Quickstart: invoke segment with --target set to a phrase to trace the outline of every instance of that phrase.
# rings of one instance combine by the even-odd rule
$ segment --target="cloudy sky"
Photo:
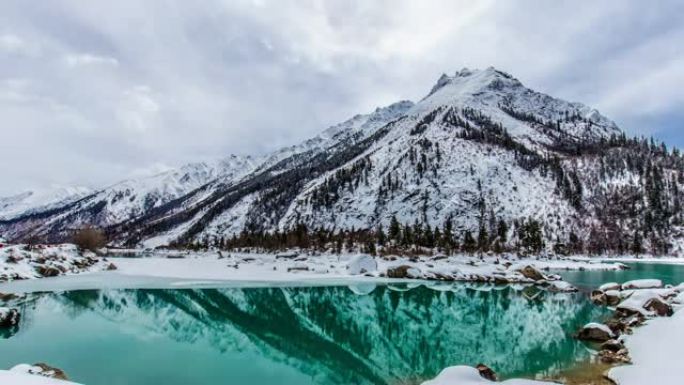
[[[122,0],[112,1],[43,1],[3,0],[0,9],[0,196],[54,184],[98,187],[131,176],[144,175],[187,162],[237,154],[263,153],[308,138],[327,126],[400,99],[419,100],[443,72],[452,73],[461,68],[494,66],[512,74],[533,89],[596,107],[630,133],[653,135],[673,145],[684,146],[684,27],[684,1],[469,1],[358,0],[320,1],[253,0],[157,1]]]

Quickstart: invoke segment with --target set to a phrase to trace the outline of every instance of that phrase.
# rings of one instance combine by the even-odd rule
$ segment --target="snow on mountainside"
[[[19,215],[28,211],[38,211],[48,209],[52,207],[71,202],[76,200],[91,193],[91,189],[84,187],[53,186],[40,190],[32,190],[23,192],[12,196],[4,197],[0,197],[0,219],[8,219]]]
[[[57,238],[67,234],[69,230],[88,225],[106,227],[137,216],[162,205],[219,178],[225,183],[238,179],[252,170],[261,160],[248,156],[244,157],[232,155],[220,160],[187,164],[181,167],[143,178],[126,180],[89,194],[73,195],[66,200],[47,206],[32,207],[27,210],[14,212],[14,219],[31,228],[32,234],[49,238],[54,234]],[[14,232],[6,232],[7,238],[12,238],[23,233],[27,227],[14,227]]]
[[[51,212],[0,222],[0,233],[18,239],[37,232],[58,239],[61,230],[76,224],[92,223],[107,226],[116,243],[151,246],[226,238],[247,230],[254,233],[290,230],[299,224],[332,230],[387,228],[393,217],[403,224],[417,223],[434,228],[451,221],[458,243],[467,232],[491,234],[484,240],[512,245],[520,243],[525,222],[538,222],[547,246],[564,245],[577,252],[642,250],[645,246],[660,252],[671,251],[670,243],[678,243],[682,221],[681,206],[684,177],[684,160],[679,153],[643,140],[627,139],[614,123],[596,110],[530,90],[510,75],[492,68],[482,70],[462,70],[451,76],[443,75],[425,98],[416,103],[402,101],[365,115],[358,115],[298,145],[282,149],[247,168],[237,177],[218,176],[168,195],[156,188],[152,199],[108,189],[107,210],[81,207],[83,202]],[[131,209],[112,209],[113,201],[143,199]],[[496,227],[504,222],[505,235]]]

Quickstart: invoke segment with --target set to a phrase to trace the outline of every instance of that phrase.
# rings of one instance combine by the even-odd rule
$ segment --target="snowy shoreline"
[[[268,254],[204,252],[185,254],[174,252],[158,253],[148,257],[118,257],[98,258],[84,269],[76,269],[71,265],[82,258],[74,247],[63,245],[59,247],[59,258],[45,263],[66,264],[55,277],[43,277],[36,273],[36,260],[41,260],[40,256],[33,255],[11,263],[1,257],[26,252],[4,250],[0,257],[0,268],[4,269],[6,276],[18,276],[22,278],[0,283],[0,292],[20,292],[110,288],[172,288],[233,285],[241,287],[275,285],[325,285],[355,283],[378,283],[424,281],[469,282],[500,284],[514,283],[540,285],[556,291],[572,291],[577,290],[551,271],[559,270],[617,270],[626,268],[623,264],[578,257],[550,259],[522,258],[512,255],[486,256],[482,257],[466,255],[428,257],[400,257],[394,256],[376,257],[360,254],[331,254],[309,255],[302,253]],[[12,246],[16,250],[22,250],[22,246]]]

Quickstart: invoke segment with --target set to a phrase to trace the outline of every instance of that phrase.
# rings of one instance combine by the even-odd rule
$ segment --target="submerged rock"
[[[20,320],[20,311],[14,308],[0,307],[0,328],[10,328],[14,327],[18,325]]]

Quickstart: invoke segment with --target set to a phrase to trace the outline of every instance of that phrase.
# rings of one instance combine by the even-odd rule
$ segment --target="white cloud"
[[[112,57],[101,56],[85,53],[80,54],[69,54],[65,56],[65,60],[68,66],[72,67],[76,67],[94,65],[118,66],[119,64],[118,60]]]
[[[36,56],[39,52],[39,48],[35,45],[29,43],[20,37],[13,34],[4,34],[0,36],[0,51],[10,54],[14,54],[30,56]]]

